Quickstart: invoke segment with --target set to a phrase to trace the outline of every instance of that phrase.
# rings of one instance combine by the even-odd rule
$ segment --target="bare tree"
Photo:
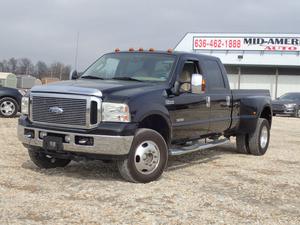
[[[10,58],[8,61],[9,72],[14,73],[16,73],[17,69],[18,60],[13,57],[14,58]]]
[[[71,66],[67,65],[62,64],[64,63],[58,62],[56,62],[52,63],[49,67],[45,62],[41,61],[38,61],[34,66],[30,59],[26,58],[17,59],[13,57],[8,60],[3,59],[5,60],[0,61],[0,72],[9,72],[17,74],[29,75],[33,75],[38,78],[41,79],[44,77],[50,77],[48,76],[60,78],[58,79],[62,80],[66,80],[69,79],[69,74],[71,70]]]
[[[4,65],[2,61],[0,63],[0,72],[4,72]]]
[[[18,64],[18,66],[19,64],[17,73],[22,74],[24,74],[29,75],[34,73],[34,67],[30,59],[26,58],[21,58],[23,59],[20,59]]]
[[[63,69],[62,76],[62,80],[68,80],[69,78],[69,77],[71,70],[71,66],[69,65],[65,65]]]
[[[37,78],[42,79],[42,78],[47,76],[48,71],[48,67],[46,63],[42,61],[38,61],[35,66],[35,71],[34,73]]]
[[[1,72],[10,72],[9,69],[8,61],[6,60],[4,60],[2,61],[0,67],[1,65]]]
[[[56,77],[60,79],[61,80],[65,80],[69,78],[69,75],[71,67],[69,66],[67,66],[60,62],[56,62],[52,64],[51,63],[50,69],[50,73],[52,77]]]

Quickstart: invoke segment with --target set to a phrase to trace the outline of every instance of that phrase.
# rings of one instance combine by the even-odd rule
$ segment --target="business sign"
[[[271,37],[265,36],[261,37],[257,36],[238,37],[236,36],[232,37],[228,36],[224,37],[224,36],[215,37],[209,36],[193,36],[193,50],[230,50],[253,51],[300,51],[300,37]]]

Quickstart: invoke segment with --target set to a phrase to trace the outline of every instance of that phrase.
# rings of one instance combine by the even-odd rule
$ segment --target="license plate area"
[[[50,136],[45,136],[43,139],[43,147],[45,150],[58,151],[63,151],[63,139],[62,137]]]

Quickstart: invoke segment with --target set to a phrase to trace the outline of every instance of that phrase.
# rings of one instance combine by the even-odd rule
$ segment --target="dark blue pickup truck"
[[[267,150],[270,137],[270,129],[272,121],[272,113],[270,93],[266,90],[231,90],[225,69],[220,60],[210,56],[182,52],[142,51],[131,50],[122,52],[118,51],[104,55],[92,64],[79,78],[74,71],[71,80],[48,85],[34,87],[28,95],[22,99],[22,115],[19,120],[18,135],[20,140],[28,150],[31,160],[38,166],[42,168],[64,167],[72,160],[90,159],[109,160],[116,160],[121,176],[130,182],[149,182],[159,178],[166,166],[169,156],[184,154],[220,145],[228,142],[230,137],[236,137],[237,151],[244,154],[263,155]]]

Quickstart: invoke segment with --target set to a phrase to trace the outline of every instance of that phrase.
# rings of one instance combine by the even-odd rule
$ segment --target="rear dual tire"
[[[237,152],[243,154],[247,154],[251,153],[249,151],[248,138],[248,134],[241,134],[236,136],[236,140]]]
[[[237,151],[240,153],[246,154],[250,154],[260,156],[265,154],[268,148],[270,137],[270,126],[269,122],[265,119],[261,118],[259,118],[257,122],[256,128],[254,132],[250,134],[246,134],[238,135],[236,138]]]

